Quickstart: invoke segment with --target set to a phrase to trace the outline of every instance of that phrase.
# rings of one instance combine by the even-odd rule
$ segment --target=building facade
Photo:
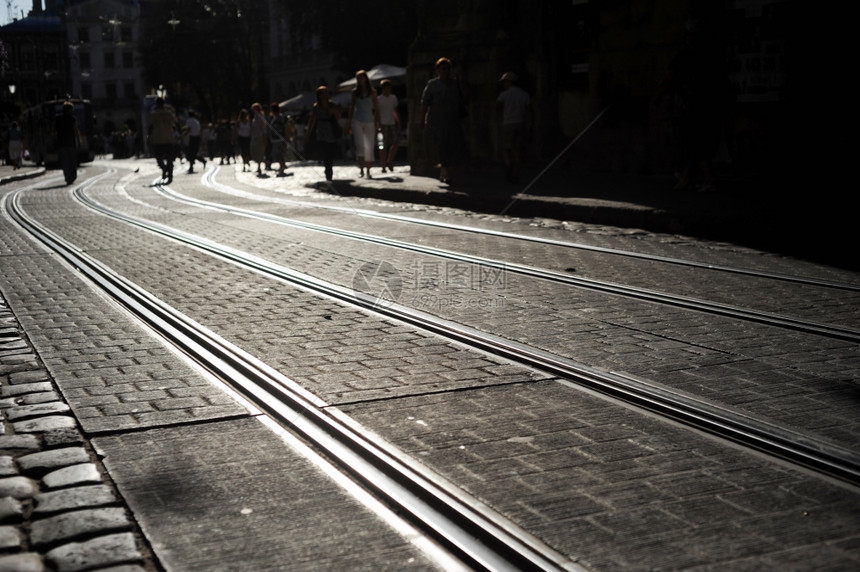
[[[138,47],[140,11],[138,0],[44,0],[34,0],[32,9],[27,16],[0,28],[0,37],[6,45],[10,60],[5,82],[15,85],[14,101],[19,111],[43,101],[68,97],[87,99],[92,101],[98,132],[106,136],[130,126],[133,130],[139,123],[141,103],[144,92]]]
[[[63,17],[63,23],[68,44],[72,96],[92,101],[100,131],[106,135],[130,125],[134,130],[139,123],[141,101],[145,93],[137,44],[139,37],[140,6],[136,0],[81,0],[67,4]]]
[[[59,12],[50,2],[48,11],[42,8],[40,0],[35,0],[33,9],[28,16],[0,28],[0,38],[4,43],[8,57],[8,66],[4,79],[4,86],[14,107],[22,109],[42,101],[64,97],[71,90],[65,32]],[[9,91],[12,85],[14,93]]]

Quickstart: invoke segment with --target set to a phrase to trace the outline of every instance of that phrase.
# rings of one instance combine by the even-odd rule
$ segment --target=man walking
[[[287,117],[281,112],[279,104],[276,101],[270,104],[270,112],[271,120],[269,124],[269,149],[271,150],[270,165],[278,164],[278,169],[277,176],[282,177],[286,176],[286,160],[289,138]]]
[[[177,120],[172,110],[165,107],[164,99],[160,97],[156,99],[155,108],[150,117],[148,138],[153,147],[153,151],[158,165],[162,172],[162,180],[167,184],[172,183],[175,152],[175,134],[177,126]]]
[[[526,116],[530,109],[530,96],[517,85],[518,77],[514,72],[506,72],[500,79],[504,88],[497,100],[497,113],[501,121],[503,155],[506,167],[506,177],[509,182],[518,182],[522,150],[525,144],[526,132]]]
[[[202,130],[201,125],[197,117],[197,113],[191,110],[185,126],[188,137],[188,144],[186,152],[186,157],[189,162],[188,174],[194,174],[194,165],[199,153],[201,141]],[[201,158],[204,170],[206,165],[206,158]]]
[[[74,115],[74,103],[67,101],[63,103],[61,115],[56,118],[55,125],[57,141],[58,157],[67,184],[71,184],[75,181],[77,174],[78,159],[77,155],[80,142],[80,136],[76,119]]]

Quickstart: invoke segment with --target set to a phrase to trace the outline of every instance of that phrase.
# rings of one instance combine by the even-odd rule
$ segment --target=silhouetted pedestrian
[[[13,121],[10,126],[7,133],[8,141],[8,146],[9,160],[13,166],[13,171],[21,168],[22,159],[24,151],[24,143],[22,134],[16,121]]]
[[[78,155],[78,149],[80,145],[80,136],[74,111],[74,106],[72,102],[67,101],[63,103],[61,115],[56,118],[55,125],[57,148],[59,161],[67,184],[73,183],[77,177]]]
[[[251,160],[250,150],[251,130],[251,117],[248,109],[241,109],[238,118],[236,134],[241,157],[243,162],[243,172],[251,170],[250,162]]]
[[[216,145],[216,132],[214,124],[210,122],[202,129],[202,139],[205,146],[205,153],[209,160],[214,160],[216,153],[217,146]]]
[[[371,167],[374,161],[374,148],[376,144],[376,134],[379,128],[379,121],[380,117],[376,90],[372,87],[367,72],[360,69],[355,75],[356,83],[352,95],[347,127],[349,132],[353,134],[356,151],[356,158],[360,171],[360,177],[364,177],[366,172],[367,177],[371,179]]]
[[[150,120],[148,137],[152,146],[157,163],[162,172],[162,180],[168,184],[172,183],[175,156],[177,119],[172,110],[166,107],[164,99],[160,97],[156,99],[155,108],[150,116]]]
[[[381,82],[382,93],[378,97],[378,102],[380,113],[380,127],[382,135],[383,145],[380,155],[380,161],[382,165],[382,172],[392,171],[392,164],[396,156],[399,145],[399,137],[401,130],[401,124],[399,114],[397,110],[398,104],[398,97],[392,93],[392,83],[386,79]]]
[[[286,162],[287,148],[289,135],[287,117],[281,112],[279,103],[273,102],[270,106],[269,135],[270,160],[270,165],[278,164],[278,169],[277,176],[282,177],[286,175]]]
[[[526,142],[526,120],[530,105],[530,96],[517,85],[518,77],[514,72],[507,72],[499,79],[503,84],[503,90],[498,96],[496,106],[501,125],[501,135],[503,155],[506,168],[506,179],[510,182],[518,182],[522,152]]]
[[[467,150],[461,124],[466,109],[462,91],[457,81],[452,74],[452,61],[442,56],[435,64],[436,77],[429,80],[422,93],[419,125],[421,129],[428,126],[436,147],[441,166],[440,180],[448,184],[452,183],[451,169],[461,161]]]
[[[250,141],[250,152],[251,160],[257,163],[257,175],[262,176],[265,159],[265,155],[267,138],[267,124],[266,119],[263,113],[263,109],[261,103],[254,103],[252,106],[253,117],[251,122]]]
[[[202,128],[195,111],[191,111],[186,121],[185,128],[187,133],[188,141],[186,152],[186,157],[189,163],[188,174],[194,173],[194,165],[199,153],[202,134]],[[205,170],[206,162],[205,157],[201,160]]]
[[[333,181],[333,162],[342,134],[339,123],[340,117],[340,110],[335,106],[331,104],[329,99],[330,95],[328,88],[324,86],[319,86],[316,91],[316,101],[312,109],[305,137],[305,149],[314,147],[316,155],[323,161],[326,181]]]

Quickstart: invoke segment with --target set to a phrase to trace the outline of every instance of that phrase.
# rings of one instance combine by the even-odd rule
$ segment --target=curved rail
[[[851,291],[860,291],[860,284],[826,280],[804,276],[799,276],[703,262],[686,259],[650,254],[532,236],[423,219],[402,215],[357,208],[322,204],[313,202],[279,198],[278,203],[359,215],[364,217],[403,222],[498,237],[508,239],[588,251],[690,267],[809,285]],[[216,181],[215,177],[220,168],[216,167],[203,175],[202,180],[205,185],[225,193],[261,199],[261,197],[244,192]]]
[[[76,193],[77,198],[98,212],[198,248],[214,256],[282,280],[315,293],[380,314],[526,365],[546,371],[580,385],[671,418],[685,424],[856,485],[860,485],[860,455],[831,443],[800,434],[770,422],[749,416],[732,409],[675,393],[640,380],[597,370],[551,353],[454,323],[420,311],[389,303],[381,304],[376,297],[323,281],[314,277],[279,266],[253,256],[165,226],[113,211],[89,198],[79,189]]]
[[[481,266],[615,295],[623,296],[772,326],[853,342],[860,342],[860,331],[851,328],[800,319],[774,313],[751,310],[732,305],[719,303],[603,281],[579,277],[520,264],[500,261],[373,235],[340,229],[333,227],[295,220],[223,204],[193,198],[179,193],[165,186],[156,185],[156,190],[177,201],[219,211],[278,224],[362,241]]]
[[[414,524],[465,562],[478,569],[491,570],[580,570],[578,566],[563,555],[557,553],[503,518],[449,490],[450,486],[428,472],[417,462],[409,463],[354,427],[337,420],[324,410],[325,403],[258,359],[223,339],[79,250],[26,215],[20,205],[20,191],[6,196],[4,204],[9,218],[77,269],[96,285],[211,372],[241,392],[270,415],[324,452],[329,459],[369,490],[395,507]]]

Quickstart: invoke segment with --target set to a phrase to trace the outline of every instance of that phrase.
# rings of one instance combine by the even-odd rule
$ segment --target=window
[[[79,52],[79,61],[81,70],[87,70],[91,68],[90,53],[88,52]]]
[[[129,26],[122,26],[120,29],[120,38],[122,42],[131,42],[133,38],[132,37],[132,28]]]
[[[43,69],[47,71],[55,71],[59,69],[59,61],[58,54],[54,51],[46,51],[44,55],[43,62]]]
[[[111,101],[115,101],[117,98],[117,87],[116,83],[112,82],[105,83],[105,95],[107,100]]]
[[[128,99],[132,99],[137,97],[135,86],[134,82],[129,81],[123,84],[124,97]]]
[[[80,27],[77,29],[78,39],[79,42],[89,42],[89,29],[86,27]]]
[[[101,31],[101,35],[102,41],[109,42],[113,42],[114,38],[113,29],[113,25],[105,25],[107,26],[102,26]]]
[[[124,51],[122,54],[122,64],[123,68],[128,69],[133,69],[134,67],[133,57],[133,53],[129,51]]]
[[[106,52],[104,55],[104,67],[107,69],[111,69],[115,68],[115,54],[112,52]]]
[[[81,95],[83,99],[92,99],[93,90],[91,84],[87,83],[81,83]]]

